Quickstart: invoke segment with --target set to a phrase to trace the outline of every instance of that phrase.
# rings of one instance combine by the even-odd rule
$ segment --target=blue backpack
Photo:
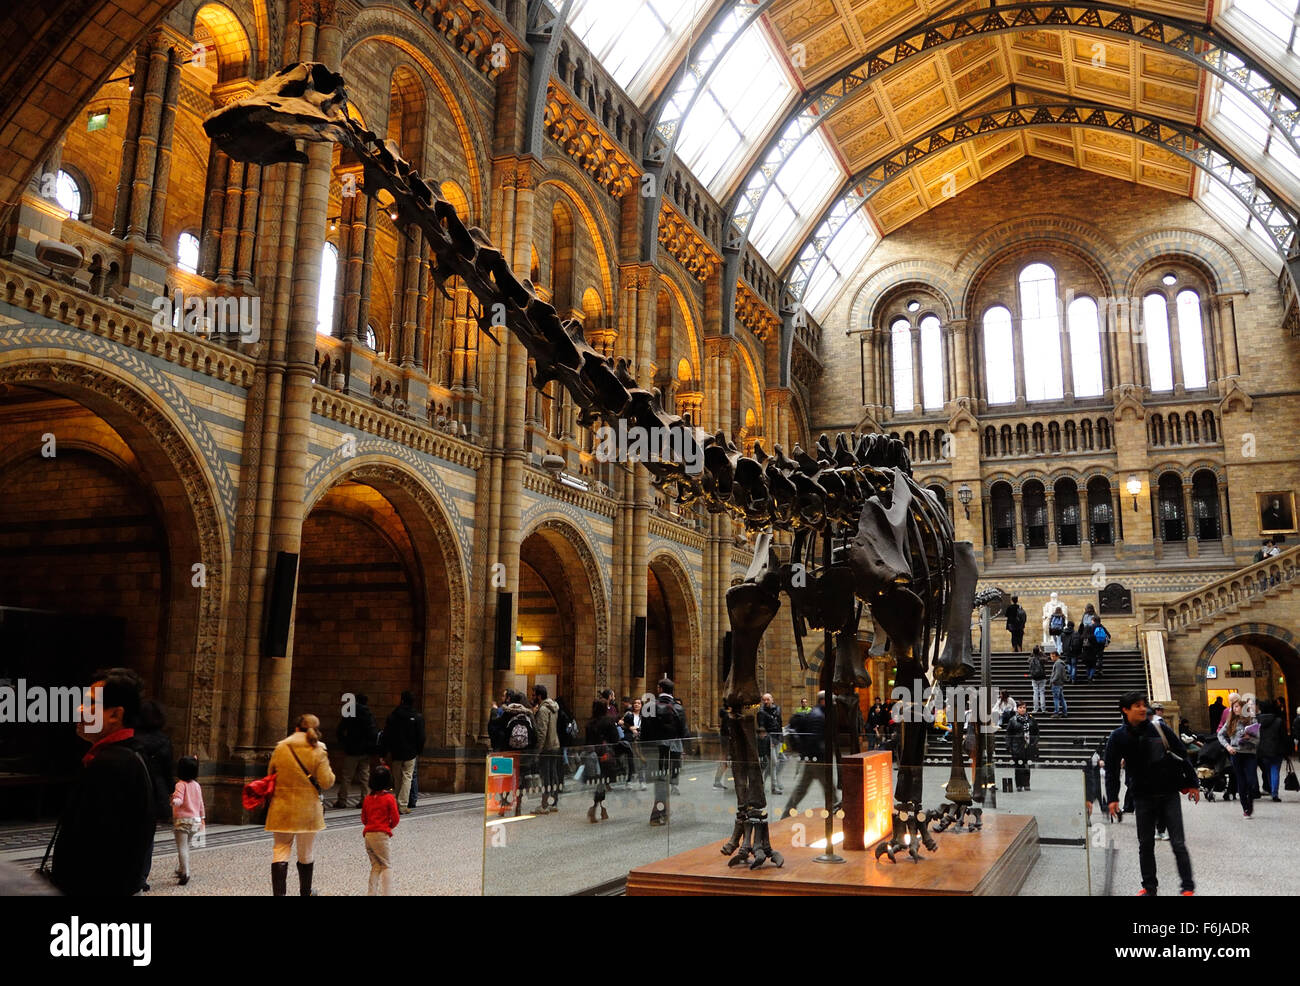
[[[1109,634],[1104,627],[1099,625],[1094,628],[1093,633],[1093,637],[1097,644],[1104,648],[1108,645],[1111,639]]]

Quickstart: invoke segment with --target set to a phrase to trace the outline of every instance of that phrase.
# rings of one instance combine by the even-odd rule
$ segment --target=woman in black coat
[[[1008,745],[1016,770],[1016,790],[1029,790],[1029,762],[1037,756],[1037,747],[1039,731],[1039,724],[1027,711],[1026,705],[1022,701],[1017,708],[1017,713],[1010,721],[1007,727]]]
[[[594,782],[593,803],[588,812],[588,820],[593,823],[609,818],[604,802],[615,769],[615,751],[620,741],[616,722],[608,713],[608,705],[602,700],[596,700],[592,702],[591,717],[586,724],[585,741],[589,748],[584,758],[586,779]]]

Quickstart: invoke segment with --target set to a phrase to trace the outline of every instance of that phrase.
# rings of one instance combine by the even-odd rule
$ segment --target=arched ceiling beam
[[[651,124],[646,131],[643,149],[643,172],[652,176],[643,219],[642,261],[653,264],[657,254],[659,218],[666,184],[664,179],[685,119],[706,87],[715,69],[722,62],[732,46],[776,0],[726,0],[695,41],[647,114]],[[729,40],[715,52],[705,55],[722,25],[731,18],[744,18]]]
[[[548,83],[551,78],[564,28],[574,0],[563,0],[557,14],[543,0],[529,0],[527,12],[527,39],[533,47],[533,61],[530,72],[523,147],[523,152],[540,160],[543,155],[544,118]]]
[[[1300,215],[1277,194],[1259,182],[1247,166],[1230,151],[1197,127],[1111,105],[1070,100],[1001,107],[947,121],[915,140],[899,147],[849,178],[799,248],[784,275],[784,301],[791,312],[800,308],[810,279],[840,229],[879,192],[931,154],[995,132],[1038,127],[1077,128],[1114,131],[1160,147],[1188,161],[1221,184],[1244,205],[1261,226],[1284,262],[1296,246]],[[786,379],[794,335],[787,329],[782,340],[782,377]]]
[[[982,36],[1043,30],[1072,31],[1136,41],[1194,64],[1233,85],[1271,121],[1295,152],[1300,156],[1300,97],[1272,77],[1270,70],[1213,30],[1188,21],[1107,3],[1064,4],[1045,2],[1022,2],[924,21],[894,37],[814,88],[779,122],[753,166],[728,203],[724,233],[726,244],[742,252],[757,212],[785,162],[811,133],[821,126],[841,104],[883,75],[913,59]],[[1252,72],[1269,81],[1264,87],[1249,84]]]

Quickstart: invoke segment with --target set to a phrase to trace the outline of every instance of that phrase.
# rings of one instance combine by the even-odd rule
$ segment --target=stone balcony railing
[[[1300,576],[1300,544],[1279,554],[1248,566],[1157,607],[1148,607],[1148,622],[1162,623],[1171,636],[1193,631],[1225,614],[1231,614],[1266,597],[1280,586],[1291,586]]]

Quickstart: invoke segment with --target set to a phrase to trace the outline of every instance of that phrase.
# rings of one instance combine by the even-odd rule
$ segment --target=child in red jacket
[[[392,896],[391,885],[390,842],[392,831],[399,823],[399,812],[396,799],[392,792],[393,780],[391,771],[386,765],[379,765],[371,774],[369,782],[370,792],[363,800],[361,811],[363,831],[367,854],[371,862],[368,895]]]

